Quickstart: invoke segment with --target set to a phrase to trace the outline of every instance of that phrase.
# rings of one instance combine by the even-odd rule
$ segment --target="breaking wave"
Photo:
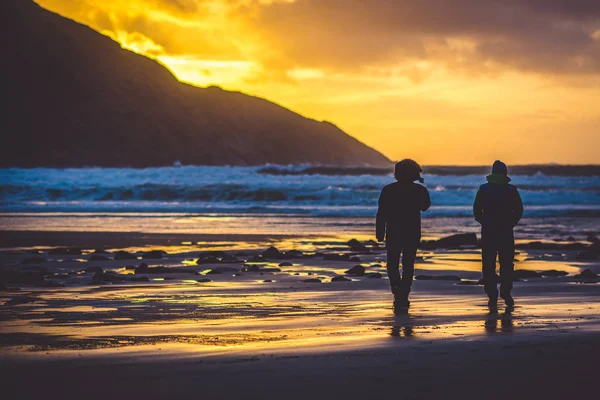
[[[104,211],[209,212],[294,213],[316,215],[366,216],[375,214],[380,188],[393,181],[389,170],[362,168],[265,166],[261,167],[174,167],[139,169],[123,168],[39,169],[0,169],[0,212],[19,211],[82,211],[99,212]],[[527,166],[510,168],[513,183],[520,188],[527,212],[537,215],[597,215],[600,209],[600,167]],[[464,216],[469,214],[474,195],[486,172],[475,167],[432,167],[425,170],[425,182],[430,191],[434,207],[428,215]]]

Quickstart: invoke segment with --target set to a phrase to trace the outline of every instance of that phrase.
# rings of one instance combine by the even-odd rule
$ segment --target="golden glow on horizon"
[[[400,33],[390,39],[385,33],[398,27],[358,19],[346,9],[335,15],[317,8],[336,1],[311,2],[307,0],[133,0],[125,2],[114,0],[37,0],[42,6],[87,25],[113,38],[125,48],[156,59],[165,65],[182,81],[201,86],[217,85],[266,98],[311,118],[332,121],[350,134],[393,159],[412,157],[424,164],[489,164],[490,160],[501,158],[512,164],[556,162],[565,163],[599,163],[597,149],[600,145],[600,70],[594,70],[594,55],[576,54],[554,69],[546,66],[555,56],[549,48],[546,54],[523,53],[522,47],[509,48],[505,37],[500,36],[489,43],[482,43],[481,35],[449,32],[417,36],[417,41],[409,41]],[[588,26],[585,35],[597,52],[600,41],[600,26]],[[497,45],[506,46],[504,53],[481,56],[482,51]],[[295,15],[309,16],[310,26]]]

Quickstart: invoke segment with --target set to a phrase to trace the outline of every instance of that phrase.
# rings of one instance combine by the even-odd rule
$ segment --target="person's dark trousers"
[[[414,272],[414,267],[418,244],[388,243],[387,246],[387,270],[391,288],[399,288],[406,289],[409,293],[412,284]],[[402,257],[402,277],[400,274],[399,268],[401,255]]]
[[[496,276],[496,259],[498,258],[500,266],[500,297],[504,297],[511,294],[513,284],[514,262],[514,237],[511,228],[510,232],[482,232],[482,255],[484,290],[490,299],[496,299],[498,295]]]

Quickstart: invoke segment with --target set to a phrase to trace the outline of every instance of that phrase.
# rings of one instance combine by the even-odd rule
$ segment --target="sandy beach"
[[[207,236],[121,233],[3,232],[12,245],[1,253],[3,283],[0,299],[0,340],[4,388],[16,398],[32,398],[47,393],[64,398],[186,397],[197,393],[206,398],[344,397],[355,398],[377,395],[392,395],[398,387],[407,398],[430,398],[450,394],[454,397],[524,398],[532,394],[555,399],[570,393],[589,396],[595,389],[594,378],[600,342],[599,261],[578,259],[590,242],[521,242],[515,265],[520,278],[515,284],[516,309],[490,312],[480,284],[480,252],[477,245],[430,241],[419,251],[411,307],[406,313],[393,314],[383,248],[365,237],[326,237],[243,235]],[[27,383],[35,375],[36,386]]]

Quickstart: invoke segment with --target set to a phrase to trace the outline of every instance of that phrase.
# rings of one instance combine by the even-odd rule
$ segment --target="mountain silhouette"
[[[3,80],[0,126],[3,138],[0,153],[0,167],[134,166],[139,167],[171,165],[176,161],[186,164],[205,165],[255,165],[268,163],[285,164],[309,163],[335,165],[389,165],[389,159],[348,135],[331,123],[312,120],[263,99],[214,87],[200,88],[179,82],[165,67],[153,60],[121,48],[118,43],[88,27],[46,10],[30,0],[1,0],[0,5],[0,20],[5,32],[1,37],[2,62],[0,68]]]

